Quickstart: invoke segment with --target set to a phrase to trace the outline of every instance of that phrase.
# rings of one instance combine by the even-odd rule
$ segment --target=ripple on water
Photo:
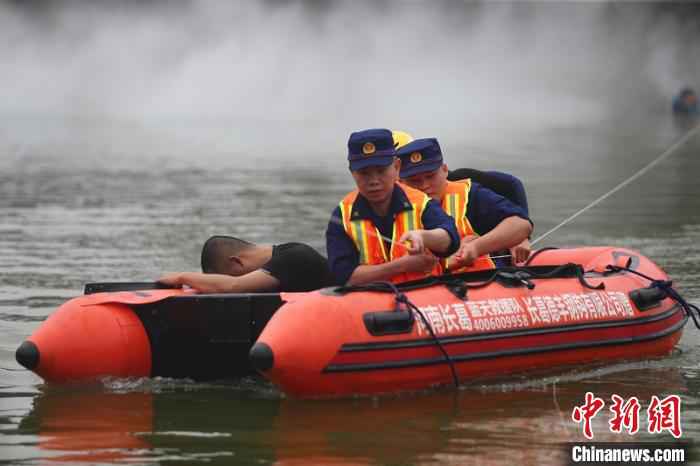
[[[49,315],[40,315],[36,316],[23,314],[0,313],[0,321],[15,322],[43,322]]]
[[[73,296],[71,295],[67,295],[65,296],[29,296],[17,299],[0,299],[0,307],[5,306],[9,307],[14,306],[23,306],[29,308],[48,308],[52,309],[58,307]]]
[[[226,437],[230,437],[234,436],[230,433],[222,432],[214,432],[182,431],[155,431],[151,432],[137,432],[133,434],[135,435],[145,437],[167,437],[169,436],[176,437],[210,438]]]
[[[196,382],[190,379],[178,379],[163,377],[118,378],[114,377],[105,377],[99,381],[107,392],[116,393],[160,393],[180,391],[191,392],[201,391],[222,390],[263,399],[278,399],[284,396],[279,390],[267,380],[256,376],[252,376],[234,380],[226,380],[210,382]]]

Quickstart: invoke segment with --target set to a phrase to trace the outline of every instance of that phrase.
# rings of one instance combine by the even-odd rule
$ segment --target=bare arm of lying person
[[[194,272],[186,272],[172,273],[161,276],[157,281],[167,285],[176,286],[180,286],[185,285],[201,293],[236,293],[249,292],[272,291],[277,290],[280,284],[279,280],[263,270],[257,270],[241,276],[234,277],[229,275],[217,274],[209,274]]]

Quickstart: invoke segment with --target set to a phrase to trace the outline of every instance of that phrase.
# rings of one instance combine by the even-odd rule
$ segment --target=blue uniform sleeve
[[[524,186],[520,179],[516,177],[506,173],[495,171],[488,171],[487,174],[491,176],[502,185],[508,187],[508,189],[501,193],[511,201],[522,208],[527,215],[529,215],[529,211],[527,199]]]
[[[450,246],[446,252],[442,254],[435,252],[438,257],[447,257],[453,254],[458,250],[460,243],[460,237],[453,218],[449,216],[435,200],[431,199],[426,205],[422,215],[423,228],[428,230],[438,228],[446,230],[450,237]]]
[[[509,217],[516,216],[526,219],[532,223],[524,209],[502,196],[482,186],[477,183],[473,183],[470,192],[467,214],[467,218],[474,229],[479,235],[484,235],[496,227],[500,222]]]
[[[507,173],[496,171],[482,171],[471,168],[460,168],[449,172],[448,177],[448,181],[456,181],[463,180],[468,178],[482,186],[503,196],[524,209],[525,213],[529,215],[527,199],[524,186],[520,179]]]
[[[335,279],[337,284],[345,284],[359,264],[359,254],[352,240],[346,233],[342,223],[340,208],[336,207],[331,216],[326,233],[326,244],[329,267]]]

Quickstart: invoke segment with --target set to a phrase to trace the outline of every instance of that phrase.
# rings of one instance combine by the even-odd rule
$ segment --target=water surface
[[[310,402],[289,399],[268,383],[256,378],[207,384],[161,379],[107,380],[93,386],[49,387],[14,362],[14,350],[60,303],[80,293],[85,282],[154,280],[162,271],[197,270],[201,244],[212,234],[231,234],[264,243],[303,240],[325,253],[323,234],[329,213],[352,184],[343,162],[343,147],[340,141],[331,160],[325,151],[310,155],[307,163],[271,157],[255,162],[223,158],[165,162],[153,154],[136,152],[118,160],[100,159],[88,150],[65,159],[47,149],[14,154],[0,162],[0,462],[7,464],[45,464],[48,459],[69,464],[517,464],[562,464],[563,442],[584,440],[579,426],[570,421],[571,410],[589,390],[609,402],[611,394],[638,397],[645,408],[652,396],[681,395],[683,439],[700,436],[700,333],[690,323],[675,352],[667,358],[599,367],[580,367],[550,374],[525,376],[498,381],[469,383],[458,391],[448,389],[378,398]],[[609,190],[660,155],[685,133],[665,115],[652,115],[644,121],[615,120],[587,126],[547,128],[497,144],[469,147],[455,140],[447,162],[454,168],[463,166],[508,170],[525,181],[537,236]],[[547,238],[538,246],[615,245],[639,250],[666,269],[687,300],[700,305],[700,137],[696,136],[645,176]],[[607,430],[607,418],[601,415],[593,422],[597,440],[620,440]],[[670,435],[638,434],[631,440],[671,440]]]

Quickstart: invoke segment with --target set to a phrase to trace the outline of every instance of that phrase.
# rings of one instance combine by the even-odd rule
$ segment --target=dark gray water
[[[259,378],[200,385],[186,380],[106,380],[92,386],[50,387],[15,363],[14,350],[62,302],[81,293],[84,282],[153,280],[166,271],[197,270],[201,244],[212,234],[231,234],[262,243],[305,241],[325,253],[323,235],[330,211],[352,186],[344,158],[347,133],[360,128],[383,126],[406,130],[418,137],[438,136],[450,168],[467,167],[508,171],[525,181],[537,237],[625,180],[680,140],[692,126],[673,120],[667,112],[672,95],[682,86],[697,84],[700,4],[469,2],[372,1],[222,2],[195,0],[184,2],[0,2],[0,271],[0,464],[113,464],[442,465],[485,464],[563,465],[563,443],[585,439],[570,413],[589,390],[609,404],[612,394],[638,398],[645,409],[653,396],[681,395],[683,440],[700,438],[700,332],[689,324],[674,353],[667,358],[571,370],[395,397],[308,402],[289,399]],[[688,301],[700,305],[700,136],[696,134],[651,171],[542,241],[538,246],[616,245],[636,249],[662,266]],[[644,415],[640,434],[611,435],[603,412],[594,419],[595,440],[670,441],[672,436],[647,434]]]
[[[85,281],[152,280],[163,271],[197,268],[200,244],[211,234],[228,233],[263,242],[304,240],[323,251],[323,232],[329,211],[351,185],[343,164],[343,145],[340,141],[328,166],[286,160],[243,165],[223,160],[172,168],[151,159],[83,164],[77,156],[64,163],[49,154],[19,154],[3,163],[0,179],[0,444],[0,461],[12,464],[43,464],[50,458],[69,463],[110,464],[124,462],[140,464],[466,464],[562,464],[562,442],[583,439],[579,426],[570,421],[571,410],[588,390],[609,401],[611,395],[637,396],[645,407],[653,396],[681,395],[683,439],[700,436],[700,332],[689,325],[675,353],[667,359],[582,368],[560,374],[524,377],[491,384],[468,385],[458,392],[440,391],[390,398],[308,402],[286,399],[273,386],[256,379],[205,385],[173,380],[109,380],[91,387],[48,387],[14,362],[14,350],[61,302],[79,293]],[[547,129],[532,135],[527,145],[453,149],[448,160],[454,166],[507,169],[525,180],[538,236],[656,158],[685,133],[664,115],[656,115],[638,126],[626,119],[591,127]],[[700,188],[696,182],[700,167],[700,136],[695,136],[645,176],[546,239],[541,245],[617,245],[637,249],[663,266],[689,301],[700,304]],[[605,417],[594,421],[596,439],[617,439],[608,431]],[[639,433],[631,440],[669,440],[671,436]]]

